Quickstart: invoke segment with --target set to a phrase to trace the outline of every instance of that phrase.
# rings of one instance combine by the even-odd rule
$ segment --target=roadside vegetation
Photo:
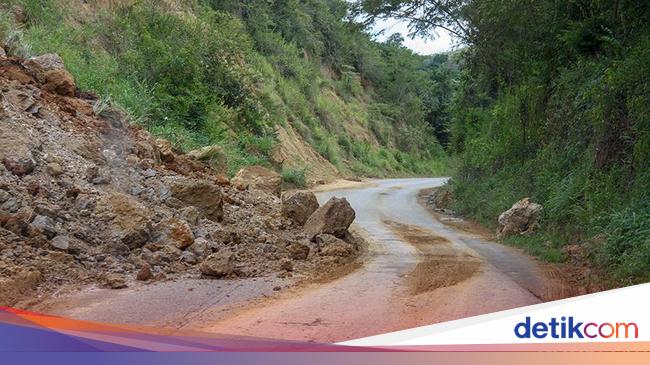
[[[498,215],[520,199],[527,196],[544,206],[542,229],[531,237],[512,237],[507,241],[552,261],[567,260],[566,246],[576,246],[599,269],[607,285],[626,285],[650,281],[650,62],[650,3],[632,0],[610,1],[563,1],[549,0],[521,1],[475,0],[471,1],[378,2],[365,0],[359,3],[367,15],[409,18],[416,34],[428,34],[437,26],[447,27],[464,46],[461,51],[461,69],[450,107],[450,136],[448,150],[459,161],[451,186],[456,199],[455,209],[489,226],[495,226]]]
[[[348,18],[348,3],[342,0],[269,2],[261,0],[241,1],[189,0],[78,1],[60,0],[8,0],[0,12],[0,34],[12,54],[28,56],[51,52],[60,54],[82,90],[93,91],[106,100],[120,105],[134,117],[134,121],[186,151],[209,145],[221,145],[226,159],[226,170],[231,175],[244,165],[259,164],[283,170],[271,157],[277,142],[275,128],[279,126],[294,128],[307,143],[346,175],[387,176],[440,173],[445,166],[445,154],[436,137],[448,132],[431,121],[432,114],[445,112],[439,99],[448,96],[437,86],[438,76],[448,68],[447,56],[434,58],[416,55],[401,45],[399,36],[383,44],[372,41],[365,27]],[[294,182],[300,184],[300,176],[286,172]],[[21,19],[16,19],[14,8],[19,6]]]

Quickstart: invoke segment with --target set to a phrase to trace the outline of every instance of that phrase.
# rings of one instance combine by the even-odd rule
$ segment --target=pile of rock
[[[213,169],[206,154],[217,154],[211,150],[191,155],[179,154],[168,141],[155,138],[145,131],[128,123],[128,115],[116,108],[97,108],[99,101],[94,95],[77,90],[60,57],[52,54],[26,60],[0,56],[0,89],[3,95],[0,113],[0,305],[11,305],[35,290],[47,291],[86,284],[99,284],[114,288],[129,286],[136,281],[154,281],[186,276],[224,277],[277,275],[286,276],[308,274],[356,253],[356,246],[349,243],[348,227],[354,218],[354,211],[344,199],[333,199],[320,208],[313,193],[299,192],[281,196],[281,177],[276,173],[261,166],[245,167],[231,181]]]

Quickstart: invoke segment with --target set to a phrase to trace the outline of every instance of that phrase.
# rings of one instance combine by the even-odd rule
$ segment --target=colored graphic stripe
[[[192,331],[178,331],[170,329],[141,327],[90,322],[51,316],[12,308],[0,307],[0,352],[144,352],[148,351],[161,352],[223,352],[236,351],[259,352],[372,352],[383,351],[400,352],[513,352],[650,352],[650,342],[560,343],[533,344],[529,343],[515,344],[451,345],[368,347],[349,346],[238,336],[232,336]]]

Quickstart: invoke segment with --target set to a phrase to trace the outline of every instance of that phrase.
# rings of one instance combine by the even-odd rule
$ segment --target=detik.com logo
[[[533,338],[542,339],[548,337],[558,339],[574,338],[578,339],[583,338],[602,338],[606,339],[613,338],[638,338],[638,334],[639,330],[637,324],[633,322],[625,323],[606,323],[586,322],[576,321],[573,316],[563,317],[558,320],[554,317],[547,322],[536,322],[532,323],[531,317],[526,317],[524,321],[515,325],[514,330],[515,335],[519,338],[526,339]]]

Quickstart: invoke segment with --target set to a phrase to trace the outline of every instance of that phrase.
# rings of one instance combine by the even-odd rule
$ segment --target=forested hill
[[[401,45],[400,36],[393,37],[386,43],[376,43],[363,26],[349,19],[348,2],[341,0],[276,1],[154,0],[79,1],[67,0],[9,0],[0,5],[0,34],[9,53],[26,57],[51,52],[61,55],[81,90],[94,91],[105,101],[122,106],[133,116],[133,121],[174,142],[179,149],[187,151],[205,146],[218,145],[212,158],[215,166],[231,174],[243,165],[260,164],[282,170],[285,179],[298,185],[304,184],[306,175],[318,179],[339,175],[399,175],[430,174],[441,170],[443,153],[436,136],[446,142],[447,132],[440,123],[447,115],[449,71],[447,56],[427,57],[416,55]]]
[[[515,1],[490,0],[450,1],[363,1],[359,3],[366,14],[401,18],[410,21],[416,33],[427,34],[439,27],[448,28],[464,46],[463,69],[453,101],[450,150],[461,162],[452,184],[457,209],[490,225],[496,225],[496,216],[527,195],[544,206],[542,230],[531,237],[514,237],[509,240],[553,261],[565,260],[592,261],[611,285],[650,282],[650,2],[641,0],[537,0]]]

